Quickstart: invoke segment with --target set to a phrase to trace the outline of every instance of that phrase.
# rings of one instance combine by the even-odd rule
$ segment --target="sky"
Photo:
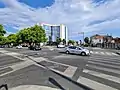
[[[90,37],[91,35],[98,34],[107,34],[112,35],[115,37],[120,37],[120,0],[0,0],[0,24],[3,24],[4,26],[7,31],[7,35],[12,34],[10,33],[15,33],[21,29],[35,25],[36,23],[40,23],[59,24],[64,24],[68,27],[69,39],[79,40],[82,39],[82,35],[78,34],[80,32],[85,32],[85,36],[86,36]]]

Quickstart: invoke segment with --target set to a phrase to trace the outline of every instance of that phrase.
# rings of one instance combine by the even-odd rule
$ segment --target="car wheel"
[[[69,54],[69,51],[66,51],[66,54]]]
[[[84,56],[87,54],[84,52],[82,52],[81,55]]]

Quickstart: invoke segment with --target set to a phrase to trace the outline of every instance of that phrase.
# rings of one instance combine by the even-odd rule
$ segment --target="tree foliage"
[[[89,39],[90,38],[86,37],[84,38],[84,42],[88,44],[89,43]]]
[[[73,44],[74,46],[75,41],[73,40],[69,40],[68,42],[69,44]]]
[[[62,41],[64,45],[66,44],[66,40],[64,38]]]
[[[63,40],[62,39],[57,37],[56,41],[58,45],[59,44],[61,44],[59,43]]]
[[[28,28],[23,29],[18,32],[17,34],[18,40],[17,38],[18,43],[21,39],[22,43],[24,42],[35,43],[46,42],[47,40],[45,32],[45,30],[43,30],[41,26],[35,25],[35,26]]]
[[[7,36],[8,41],[9,45],[11,43],[16,43],[17,37],[17,35],[15,34],[9,34],[11,35]]]
[[[2,36],[0,36],[0,44],[3,45],[7,43],[8,39],[6,37]]]
[[[6,35],[6,30],[5,32],[3,25],[0,24],[0,36],[4,36],[5,33]]]
[[[37,25],[27,28],[25,28],[21,30],[15,34],[10,34],[9,36],[5,37],[4,38],[4,34],[7,32],[3,29],[5,28],[1,25],[0,26],[0,44],[5,44],[18,43],[18,44],[23,43],[37,43],[46,42],[47,40],[45,32],[44,28],[43,30],[42,27]]]

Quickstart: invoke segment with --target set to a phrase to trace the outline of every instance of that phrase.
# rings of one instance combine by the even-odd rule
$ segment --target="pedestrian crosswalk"
[[[110,58],[107,56],[105,57],[97,56],[94,55],[89,57],[86,65],[82,72],[79,76],[77,80],[77,82],[89,87],[95,90],[120,90],[120,58],[118,57],[110,57]],[[63,66],[64,66],[68,67],[64,70],[66,71],[60,71],[56,69],[52,68],[51,69],[59,73],[69,77],[69,78],[73,78],[75,73],[77,72],[78,68],[78,67],[73,66],[61,63],[56,62],[54,61],[50,61],[42,57],[38,57],[40,58],[34,58],[35,60],[40,62],[44,61],[56,64]],[[11,71],[0,75],[0,76],[7,75],[5,74],[11,73],[15,71],[31,65],[33,64],[37,65],[31,61],[27,59],[28,60],[24,60],[24,62],[14,65],[10,66],[8,66],[14,70]],[[1,51],[5,54],[9,55],[13,55],[17,57],[18,53],[8,52],[6,54],[6,51]],[[110,55],[109,53],[108,55]]]
[[[111,59],[109,58],[105,58],[105,60],[100,57],[94,58],[93,60],[93,57],[90,57],[87,64],[86,63],[86,67],[83,70],[83,74],[78,78],[77,82],[78,82],[91,88],[95,90],[120,90],[120,61],[119,57],[118,59],[114,58],[116,59],[112,58]]]
[[[96,51],[90,51],[91,54],[97,54],[95,55],[99,54],[97,55],[102,55],[115,56],[120,56],[117,54],[112,52],[108,52]]]

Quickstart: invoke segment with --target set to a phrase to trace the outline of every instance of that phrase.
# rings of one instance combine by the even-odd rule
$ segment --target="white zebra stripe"
[[[110,67],[116,68],[120,69],[120,66],[116,66],[108,64],[100,63],[100,62],[88,61],[90,63],[100,65]]]
[[[92,68],[103,71],[110,72],[117,74],[120,74],[120,70],[112,69],[102,67],[93,65],[88,65],[88,64],[85,66]]]
[[[77,81],[77,82],[87,86],[95,90],[118,90],[114,88],[103,84],[95,81],[93,80],[91,80],[87,78],[80,76],[78,80]]]
[[[95,52],[95,54],[99,54],[99,52]]]
[[[100,54],[105,55],[105,53],[104,52],[100,52]]]
[[[115,62],[109,61],[97,60],[91,60],[93,59],[89,60],[90,61],[102,62],[104,62],[112,64],[120,65],[120,62]]]
[[[118,54],[112,53],[112,55],[119,56]]]
[[[105,74],[91,70],[85,69],[84,68],[83,72],[97,77],[106,79],[110,81],[117,82],[115,83],[120,83],[120,78],[113,76]]]
[[[112,55],[112,53],[108,52],[105,53],[108,55]]]

